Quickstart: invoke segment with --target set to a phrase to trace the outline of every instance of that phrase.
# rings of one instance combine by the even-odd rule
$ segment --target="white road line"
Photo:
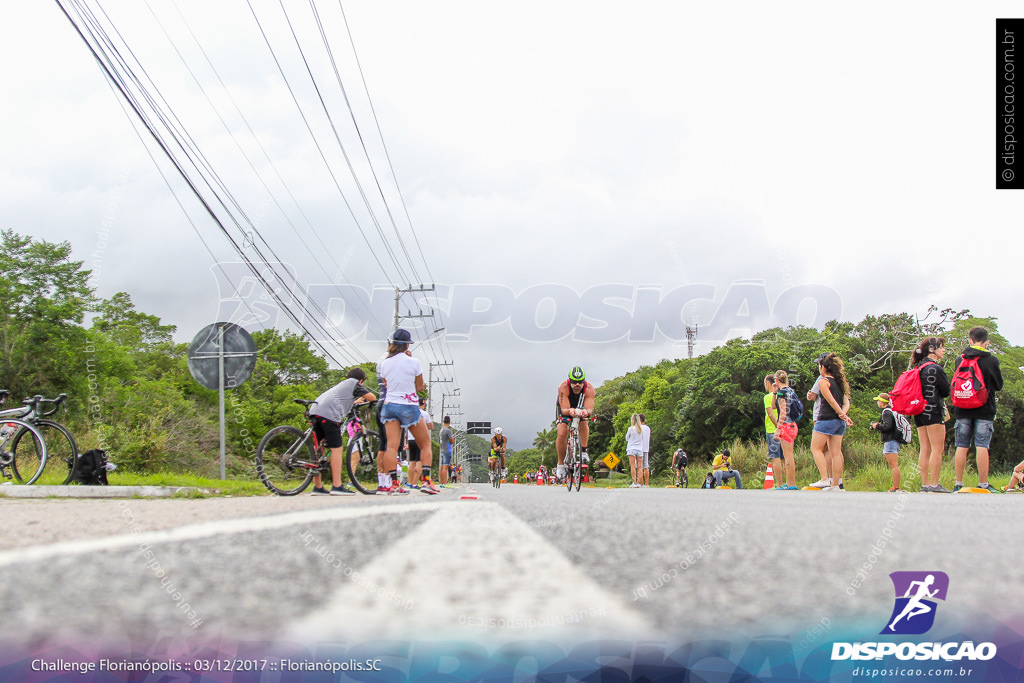
[[[443,506],[442,502],[416,503],[382,506],[368,506],[355,508],[341,507],[289,512],[275,515],[241,518],[194,524],[166,530],[152,531],[138,531],[131,515],[129,502],[120,503],[126,530],[125,534],[106,538],[70,541],[19,549],[0,553],[0,567],[18,563],[39,561],[54,558],[135,547],[145,544],[152,545],[188,541],[215,536],[285,528],[290,526],[360,518],[378,515],[426,513],[434,512]]]
[[[476,641],[510,641],[554,637],[560,642],[590,640],[613,633],[626,633],[632,639],[659,638],[657,631],[641,616],[581,572],[569,560],[522,520],[494,503],[468,502],[446,506],[413,532],[394,543],[345,583],[322,609],[293,624],[283,636],[301,642],[377,638],[466,638]]]

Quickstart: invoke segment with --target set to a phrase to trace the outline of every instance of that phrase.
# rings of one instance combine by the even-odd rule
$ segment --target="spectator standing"
[[[948,493],[951,492],[940,484],[939,478],[946,433],[945,422],[947,418],[944,400],[950,393],[950,386],[945,373],[939,363],[945,355],[945,337],[927,337],[920,342],[912,354],[912,366],[918,368],[923,398],[926,404],[924,410],[913,418],[919,437],[920,444],[919,465],[922,492]]]
[[[969,331],[969,346],[962,352],[955,365],[954,376],[962,364],[969,361],[976,361],[987,392],[987,398],[984,404],[976,408],[962,408],[956,405],[956,392],[958,388],[954,385],[955,444],[956,448],[954,462],[956,479],[954,491],[961,489],[968,450],[973,442],[976,452],[976,459],[980,488],[995,491],[988,482],[989,468],[989,448],[994,429],[996,410],[995,393],[1003,388],[1003,380],[998,359],[987,350],[990,343],[989,334],[986,328],[978,326]]]
[[[829,353],[821,359],[818,368],[823,381],[819,382],[819,392],[823,400],[818,419],[815,423],[812,435],[811,448],[816,462],[824,462],[831,465],[829,478],[819,465],[819,473],[823,475],[821,480],[810,485],[826,491],[835,492],[842,491],[840,484],[842,478],[844,462],[842,451],[842,441],[847,427],[854,424],[848,413],[851,401],[849,384],[845,374],[845,368],[840,358],[835,353]],[[828,447],[828,458],[826,462],[824,450]]]
[[[774,435],[769,435],[777,443],[780,453],[776,461],[783,466],[778,469],[772,468],[776,479],[776,488],[783,490],[797,490],[796,482],[794,452],[795,440],[798,432],[793,405],[796,398],[795,392],[789,385],[787,372],[779,369],[772,378],[776,391],[773,409],[777,415],[778,424]],[[785,483],[781,483],[784,475]]]
[[[387,391],[381,414],[387,436],[387,449],[384,460],[385,479],[379,486],[378,493],[392,494],[408,492],[395,482],[385,485],[391,478],[396,464],[397,454],[401,439],[402,429],[408,428],[414,438],[424,462],[430,462],[432,457],[430,435],[420,413],[418,392],[425,388],[420,361],[413,357],[409,348],[412,342],[411,335],[406,329],[398,328],[389,341],[388,355],[378,366]]]
[[[874,400],[882,411],[879,420],[871,423],[869,428],[879,432],[883,446],[883,455],[891,471],[893,485],[888,492],[901,492],[901,473],[898,460],[899,447],[901,443],[897,438],[897,418],[890,406],[891,402],[889,393],[879,393]]]
[[[819,418],[823,400],[821,397],[821,387],[822,378],[819,373],[814,383],[806,396],[807,400],[814,402],[812,414],[812,419],[816,423]],[[816,453],[812,450],[812,456],[821,477],[820,481],[825,481],[831,479],[831,462],[826,454],[827,444],[820,454]],[[815,361],[816,367],[820,364],[823,359],[829,355],[827,351],[817,357]],[[842,489],[843,483],[840,479],[839,485]]]
[[[641,476],[641,484],[643,488],[649,488],[650,468],[649,458],[651,435],[651,429],[646,423],[645,414],[639,414],[643,434],[642,443],[642,448],[643,452]]]
[[[763,399],[765,414],[765,437],[768,450],[768,461],[772,468],[773,474],[776,478],[775,488],[781,488],[780,480],[783,475],[783,470],[781,458],[783,453],[781,445],[776,435],[777,425],[779,420],[778,411],[775,401],[777,387],[774,374],[769,374],[764,379],[765,394]]]
[[[444,416],[442,429],[440,431],[439,438],[441,451],[440,462],[440,481],[442,486],[446,485],[450,478],[450,474],[452,459],[452,451],[454,443],[453,433],[450,424],[450,416]]]
[[[632,482],[629,488],[637,488],[641,487],[640,480],[642,473],[643,451],[643,426],[640,420],[639,414],[633,413],[630,420],[630,425],[626,433],[626,454],[629,460]]]

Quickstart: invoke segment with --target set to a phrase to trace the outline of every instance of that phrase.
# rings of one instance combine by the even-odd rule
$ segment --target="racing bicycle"
[[[0,411],[0,423],[5,419],[16,418],[33,425],[42,437],[46,448],[46,461],[40,462],[39,456],[26,431],[16,433],[11,442],[11,449],[14,455],[14,476],[24,473],[35,483],[43,475],[42,484],[65,485],[71,482],[78,453],[77,445],[70,431],[63,424],[47,418],[59,411],[67,399],[67,394],[62,393],[57,398],[47,399],[38,395],[23,400],[24,406]],[[42,404],[53,405],[48,409],[41,409]]]
[[[40,431],[30,423],[17,417],[9,415],[0,422],[0,474],[7,479],[14,479],[25,484],[33,484],[42,474],[47,461],[46,443]],[[0,390],[0,404],[9,396],[8,390]],[[12,411],[3,411],[10,413],[20,413],[24,410],[19,408]]]
[[[572,492],[573,486],[579,492],[582,480],[582,450],[579,432],[579,427],[580,417],[574,417],[571,422],[568,436],[564,463],[566,475],[565,482],[568,490]]]
[[[314,418],[308,410],[317,401],[293,399],[294,403],[304,406],[304,418],[308,424],[305,432],[292,425],[280,425],[267,432],[256,447],[255,460],[257,474],[261,482],[272,492],[282,496],[294,496],[305,490],[318,472],[327,480],[331,479],[330,460],[323,443],[320,443],[313,431]],[[348,436],[346,465],[353,486],[364,494],[375,494],[377,487],[376,457],[379,441],[376,432],[364,429],[357,407],[353,406],[342,427],[343,437]]]

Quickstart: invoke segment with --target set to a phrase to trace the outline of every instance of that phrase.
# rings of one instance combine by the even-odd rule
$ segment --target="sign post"
[[[218,391],[220,432],[220,479],[226,479],[225,389],[237,388],[248,379],[254,368],[257,356],[255,342],[245,329],[233,323],[219,322],[204,327],[194,338],[189,347],[187,361],[190,372],[194,379],[205,388]]]

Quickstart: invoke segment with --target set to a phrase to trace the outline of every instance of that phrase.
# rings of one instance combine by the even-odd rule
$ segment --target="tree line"
[[[0,232],[0,387],[12,391],[12,403],[23,396],[69,394],[68,414],[62,416],[83,448],[103,447],[125,471],[186,471],[209,476],[217,471],[218,422],[216,393],[194,382],[187,368],[187,344],[174,342],[175,327],[136,309],[129,294],[121,291],[106,299],[97,297],[83,262],[74,260],[68,242],[52,243],[6,231]],[[608,381],[597,388],[596,419],[590,437],[590,453],[599,457],[610,451],[624,454],[624,434],[632,412],[644,413],[652,430],[652,471],[665,470],[676,448],[684,448],[693,460],[707,459],[735,440],[763,440],[763,377],[783,368],[801,395],[812,385],[816,372],[814,359],[825,350],[842,357],[851,383],[854,426],[845,438],[877,442],[868,425],[879,413],[872,396],[890,389],[909,362],[911,349],[927,334],[947,337],[946,371],[949,376],[971,326],[982,325],[990,329],[991,350],[1000,360],[1005,382],[999,401],[991,453],[993,471],[1007,470],[1020,460],[1024,429],[1024,348],[1013,346],[998,333],[997,319],[973,316],[969,311],[938,310],[933,307],[922,318],[907,313],[867,316],[858,323],[831,321],[821,331],[800,326],[761,331],[748,339],[733,339],[698,358],[667,359]],[[251,458],[260,437],[271,427],[283,423],[301,424],[302,409],[292,398],[312,398],[342,379],[346,370],[333,368],[304,339],[289,331],[270,329],[252,333],[260,353],[250,380],[228,394],[228,471],[235,476],[252,476]],[[510,470],[518,472],[554,463],[554,425],[538,432],[532,447],[510,455]],[[803,417],[797,444],[809,443],[811,419]],[[374,366],[367,362],[368,387],[376,388]]]

